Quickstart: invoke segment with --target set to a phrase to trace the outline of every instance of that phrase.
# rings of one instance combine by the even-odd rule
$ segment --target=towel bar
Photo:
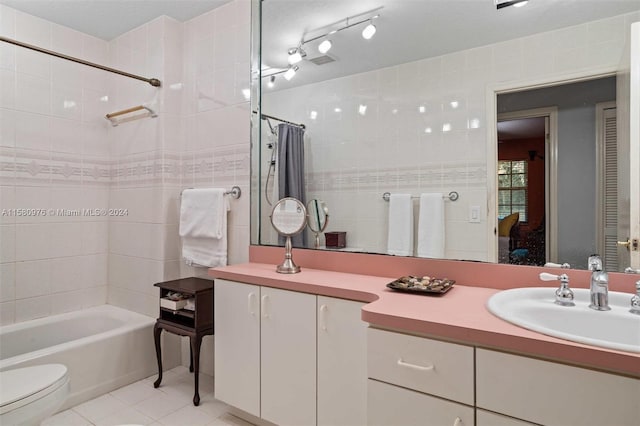
[[[459,194],[455,191],[451,191],[448,195],[444,195],[443,197],[444,199],[448,199],[451,201],[455,201],[459,199]],[[391,193],[389,192],[385,192],[382,196],[383,200],[388,202],[390,199]],[[412,196],[411,198],[413,199],[417,199],[420,197],[416,196]]]
[[[151,108],[145,105],[140,105],[133,107],[129,108],[112,113],[106,114],[105,118],[110,121],[113,127],[115,127],[122,123],[148,117],[155,118],[157,117],[157,113]],[[146,110],[146,113],[128,117],[123,119],[117,120],[114,118],[116,117],[138,111],[142,110]]]
[[[229,190],[224,192],[225,195],[230,195],[235,199],[239,199],[241,196],[241,192],[242,194],[241,188],[238,186],[234,186]],[[183,189],[180,194],[181,197],[182,195],[182,191],[184,191]],[[189,189],[195,189],[193,188],[186,188]]]

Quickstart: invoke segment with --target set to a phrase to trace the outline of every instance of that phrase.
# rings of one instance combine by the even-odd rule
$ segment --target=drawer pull
[[[255,300],[255,293],[251,292],[248,296],[248,309],[249,313],[251,316],[255,316],[255,312],[254,305],[253,301]]]
[[[324,332],[325,331],[327,330],[326,319],[326,313],[328,309],[327,305],[323,304],[320,308],[321,314],[321,328]]]
[[[269,318],[269,315],[267,311],[267,305],[268,295],[263,295],[261,299],[261,306],[262,316],[265,318]]]
[[[435,369],[435,367],[433,364],[426,366],[422,366],[404,362],[401,357],[397,362],[397,365],[419,371],[431,371]]]
[[[463,424],[462,420],[458,417],[457,416],[454,422],[453,426],[463,426]]]

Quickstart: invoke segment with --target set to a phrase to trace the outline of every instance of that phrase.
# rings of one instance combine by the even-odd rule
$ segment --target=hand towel
[[[391,194],[389,204],[388,239],[388,246],[387,253],[392,255],[405,256],[413,256],[413,208],[410,194]]]
[[[418,233],[417,256],[428,258],[444,258],[445,252],[445,230],[444,199],[442,193],[423,193],[420,197],[420,208],[418,226]]]
[[[223,231],[226,227],[226,212],[229,208],[227,199],[224,194],[225,190],[220,188],[200,188],[198,189],[185,189],[182,193],[181,201],[179,235],[182,237],[203,237],[219,239],[222,238]]]
[[[180,213],[180,226],[179,231],[182,241],[182,257],[188,265],[210,267],[223,266],[227,265],[227,213],[230,208],[228,198],[224,195],[225,189],[189,189],[183,191],[182,196]]]

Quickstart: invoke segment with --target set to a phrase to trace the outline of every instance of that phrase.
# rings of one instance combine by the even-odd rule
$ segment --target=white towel
[[[420,208],[418,226],[418,233],[417,256],[428,258],[444,258],[445,252],[445,228],[444,201],[442,193],[423,193],[420,197]]]
[[[405,256],[413,256],[413,208],[410,194],[391,194],[389,204],[388,244],[387,253],[392,255]]]
[[[224,193],[224,189],[212,188],[214,189],[188,189],[183,191],[182,196],[180,214],[180,224],[179,233],[182,238],[182,257],[188,265],[212,267],[227,265],[227,212],[230,208],[228,200]]]
[[[223,237],[223,232],[226,228],[226,212],[229,208],[228,201],[224,194],[225,190],[220,188],[200,188],[198,189],[185,189],[182,193],[181,201],[179,235],[182,237],[203,237],[219,239]]]

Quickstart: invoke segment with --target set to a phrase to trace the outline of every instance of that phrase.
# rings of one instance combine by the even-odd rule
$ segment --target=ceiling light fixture
[[[327,37],[341,31],[366,23],[368,24],[363,31],[364,37],[368,39],[371,38],[376,31],[376,28],[373,24],[373,20],[379,18],[380,14],[376,13],[384,7],[379,7],[368,11],[348,17],[340,21],[310,31],[307,33],[312,34],[317,33],[323,30],[328,30],[328,31],[308,39],[304,39],[300,42],[300,46],[325,38],[318,47],[321,53],[326,53],[331,47],[332,42]],[[324,49],[328,46],[327,50],[323,52],[320,46]],[[364,18],[354,21],[352,20],[362,17]],[[341,26],[337,28],[334,27],[341,24]]]
[[[369,24],[363,29],[362,33],[362,37],[367,40],[371,39],[376,32],[376,30],[377,30],[375,25],[373,25],[372,20],[371,20]]]
[[[333,43],[328,37],[338,32],[362,24],[369,23],[362,32],[362,36],[366,39],[370,39],[376,33],[376,28],[372,21],[380,17],[379,11],[384,7],[379,7],[356,15],[348,17],[345,19],[308,32],[313,34],[325,30],[326,32],[305,40],[304,35],[298,46],[288,49],[288,60],[289,67],[278,71],[265,73],[265,66],[262,67],[262,78],[270,77],[270,81],[267,83],[268,87],[273,87],[273,77],[274,75],[283,73],[286,80],[291,80],[299,68],[296,64],[302,61],[308,54],[301,48],[306,44],[319,40],[322,40],[317,47],[320,53],[325,54],[332,48]],[[357,18],[363,18],[354,22],[350,21]],[[337,28],[335,27],[340,24],[343,25]]]
[[[325,54],[330,50],[332,46],[332,42],[328,39],[325,39],[324,41],[319,44],[318,48],[319,52]]]
[[[289,54],[288,58],[288,62],[290,65],[294,65],[302,60],[304,51],[299,47],[297,48],[293,48],[289,49],[288,54]]]
[[[496,0],[496,7],[498,10],[507,7],[512,6],[517,7],[521,7],[527,4],[529,0],[512,0],[506,1]]]
[[[284,74],[284,78],[288,81],[292,79],[298,70],[300,68],[297,66],[292,66],[294,67],[290,67]]]

